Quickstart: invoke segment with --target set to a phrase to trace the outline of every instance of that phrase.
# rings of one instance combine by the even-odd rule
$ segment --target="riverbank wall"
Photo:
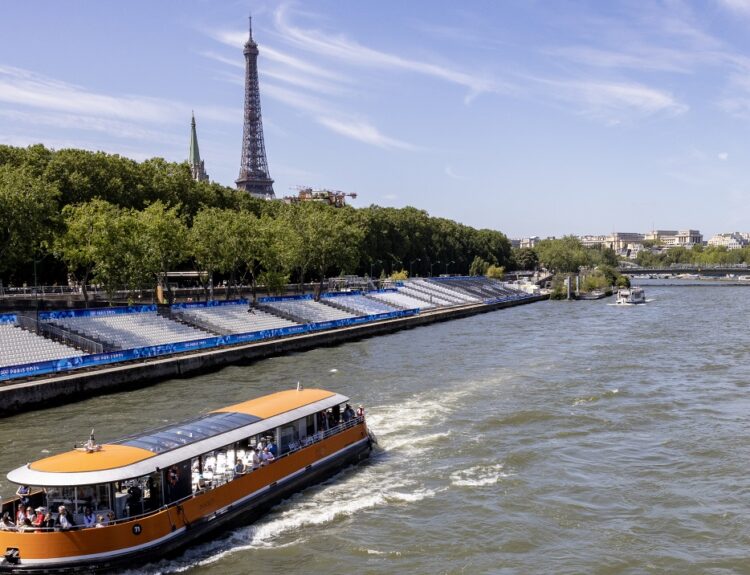
[[[327,346],[331,346],[359,339],[471,316],[545,300],[548,296],[534,296],[519,300],[485,304],[475,304],[423,311],[416,315],[269,340],[147,359],[83,371],[70,372],[64,375],[42,376],[27,381],[0,385],[0,417],[37,409],[58,406],[63,403],[78,401],[96,395],[117,392],[153,384],[167,379],[188,377],[222,368],[228,365],[249,363],[265,358]]]

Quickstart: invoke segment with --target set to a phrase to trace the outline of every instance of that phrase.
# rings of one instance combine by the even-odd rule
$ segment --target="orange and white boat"
[[[327,390],[299,388],[272,394],[214,411],[197,418],[100,445],[92,438],[79,448],[30,463],[7,474],[10,481],[22,486],[20,495],[2,502],[2,509],[16,523],[20,504],[26,499],[27,506],[45,514],[47,526],[19,528],[0,521],[0,572],[54,572],[70,570],[109,570],[127,564],[158,559],[225,525],[251,521],[280,499],[369,456],[373,444],[363,413],[355,413],[347,404],[349,398]]]

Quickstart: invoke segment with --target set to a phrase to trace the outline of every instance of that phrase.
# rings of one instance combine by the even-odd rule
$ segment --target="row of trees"
[[[420,275],[442,272],[467,273],[476,261],[473,271],[514,267],[509,240],[499,231],[472,228],[444,218],[431,217],[424,211],[409,207],[401,209],[377,207],[338,209],[315,203],[292,204],[255,200],[245,193],[213,183],[193,181],[187,164],[175,164],[156,158],[139,163],[119,156],[78,150],[53,151],[39,145],[26,148],[0,146],[0,279],[18,284],[32,280],[32,263],[39,263],[42,282],[63,284],[71,273],[83,286],[94,281],[110,290],[149,288],[166,272],[181,269],[205,271],[231,283],[262,283],[277,287],[290,280],[301,282],[343,272],[378,275],[405,269]]]
[[[728,265],[750,263],[750,246],[734,250],[729,250],[724,246],[707,246],[697,245],[690,249],[679,247],[671,248],[657,253],[647,250],[640,251],[636,258],[636,263],[643,267],[668,267],[672,264],[718,265]]]

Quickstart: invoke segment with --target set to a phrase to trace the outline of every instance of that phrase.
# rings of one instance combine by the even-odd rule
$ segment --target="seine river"
[[[344,471],[328,482],[293,496],[255,524],[239,528],[194,547],[176,559],[148,566],[140,572],[205,574],[484,573],[626,574],[645,573],[749,573],[750,569],[750,333],[748,327],[749,287],[647,287],[648,305],[616,308],[612,299],[593,302],[544,302],[223,370],[212,374],[0,420],[0,467],[3,471],[85,440],[92,426],[101,441],[301,383],[337,390],[366,405],[369,423],[383,448],[369,463]]]

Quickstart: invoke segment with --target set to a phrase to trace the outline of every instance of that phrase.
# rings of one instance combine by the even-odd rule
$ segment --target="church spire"
[[[197,181],[208,181],[209,178],[207,173],[205,172],[204,161],[201,160],[198,144],[195,118],[193,112],[191,123],[191,130],[189,154],[188,162],[189,162],[193,179]]]

